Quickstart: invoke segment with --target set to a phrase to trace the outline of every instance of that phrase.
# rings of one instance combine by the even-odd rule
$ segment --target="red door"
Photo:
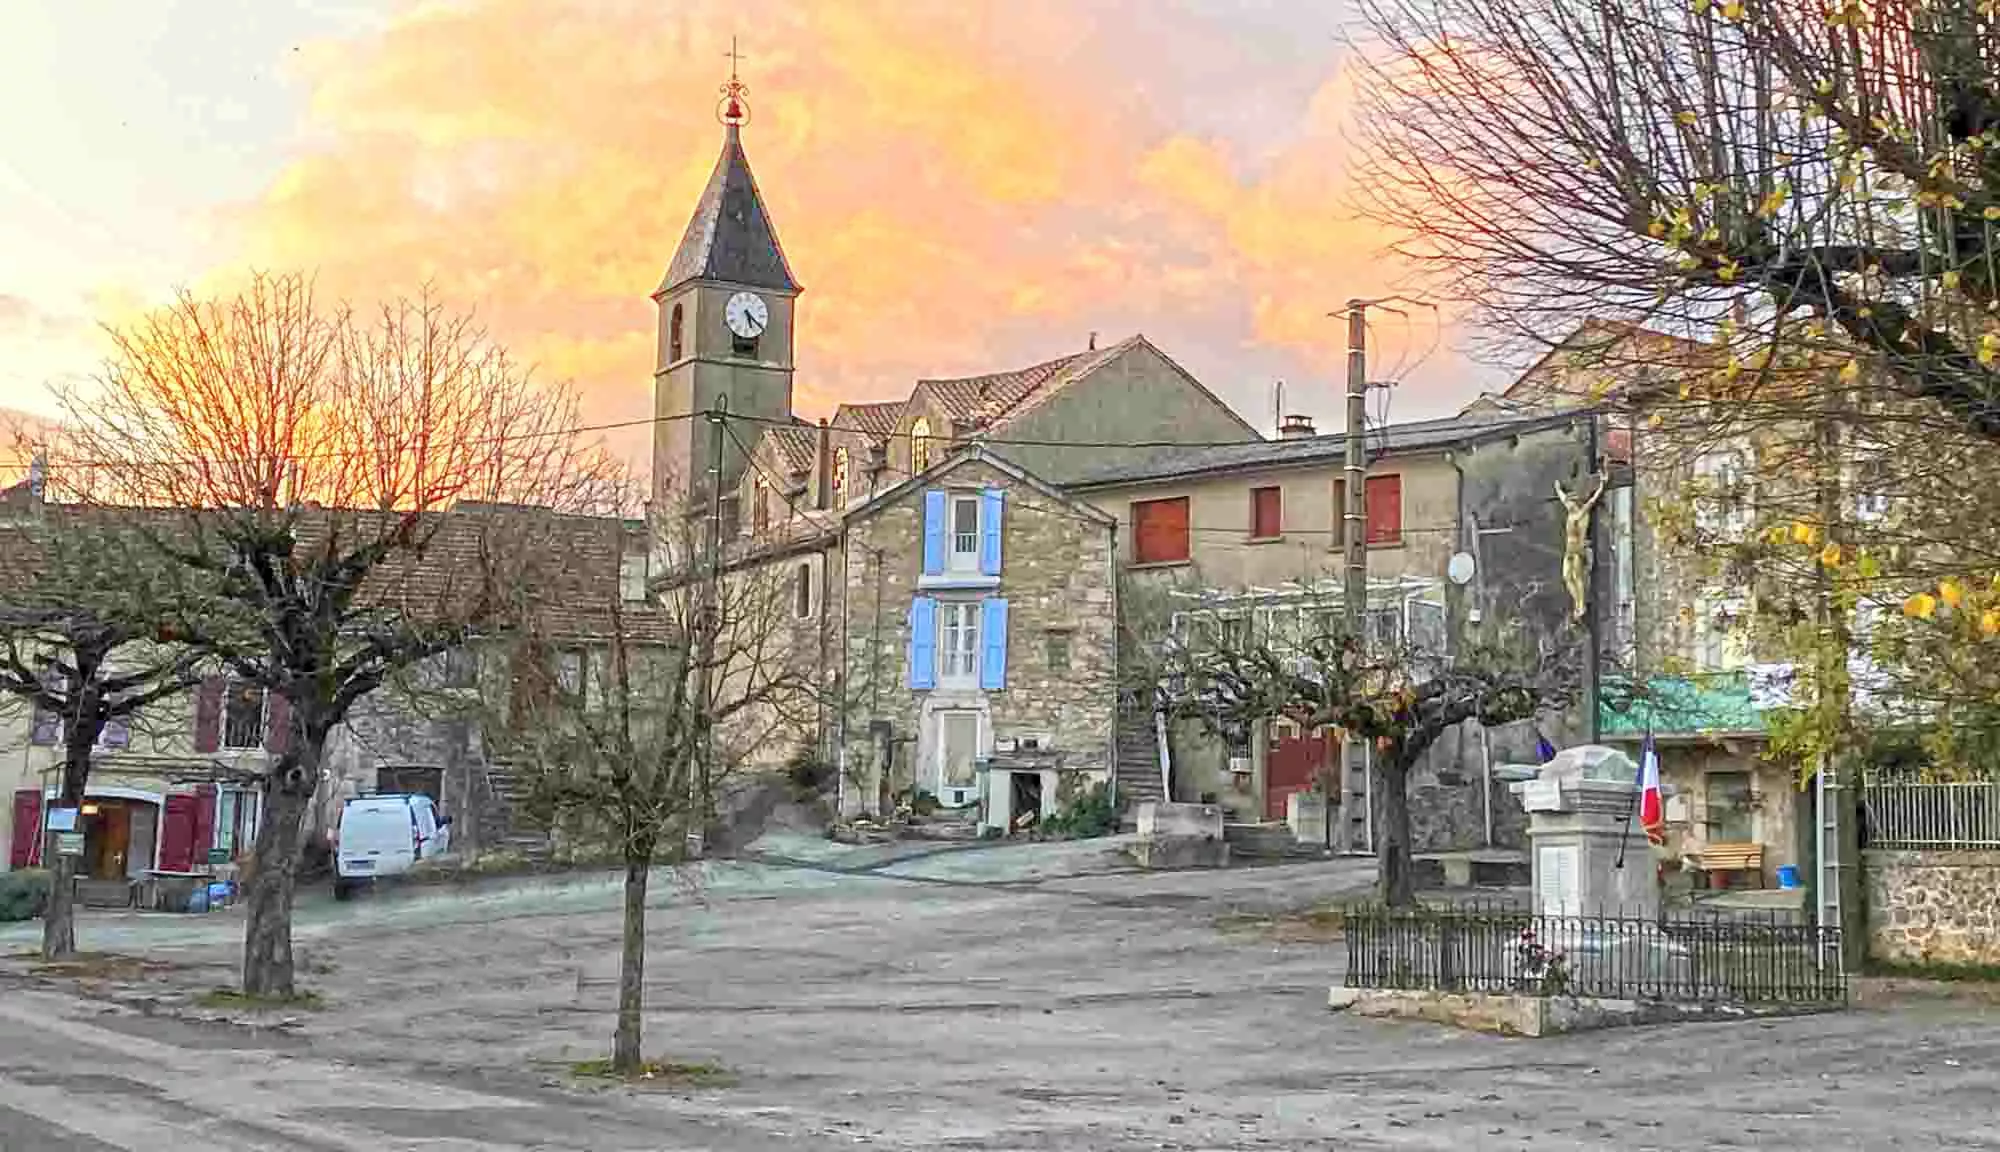
[[[188,872],[193,870],[196,862],[197,797],[185,794],[169,794],[165,799],[160,831],[159,868],[165,872]]]
[[[1323,729],[1316,733],[1302,734],[1293,724],[1274,721],[1271,726],[1266,762],[1266,792],[1265,815],[1266,820],[1281,821],[1287,817],[1287,798],[1295,792],[1308,791],[1327,763],[1330,744]]]
[[[9,862],[12,869],[32,868],[39,861],[42,795],[40,789],[23,789],[15,793],[14,802],[12,837]]]

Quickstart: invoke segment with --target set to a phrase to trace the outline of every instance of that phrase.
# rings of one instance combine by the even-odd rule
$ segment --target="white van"
[[[406,873],[418,860],[433,858],[449,850],[449,819],[441,816],[431,798],[421,794],[378,794],[350,798],[345,802],[334,836],[333,846],[336,863],[335,898],[344,899],[376,878]]]

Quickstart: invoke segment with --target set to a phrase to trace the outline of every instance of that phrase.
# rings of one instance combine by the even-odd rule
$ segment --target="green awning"
[[[1761,733],[1766,729],[1765,714],[1752,703],[1747,672],[1703,674],[1696,677],[1657,677],[1646,680],[1642,691],[1630,679],[1606,677],[1599,693],[1599,729],[1604,738],[1641,737],[1650,727],[1656,736],[1751,733]]]

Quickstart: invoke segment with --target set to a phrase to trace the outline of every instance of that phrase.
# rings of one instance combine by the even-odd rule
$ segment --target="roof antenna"
[[[1094,330],[1089,333],[1088,350],[1093,351],[1097,350],[1098,336],[1098,332]]]

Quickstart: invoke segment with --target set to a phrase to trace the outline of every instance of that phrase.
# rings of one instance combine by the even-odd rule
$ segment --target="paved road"
[[[335,911],[303,940],[301,962],[330,1005],[285,1032],[192,1024],[32,989],[0,986],[0,1150],[391,1149],[1141,1149],[2000,1148],[2000,1023],[1988,1011],[1951,1004],[1757,1023],[1676,1026],[1531,1042],[1353,1019],[1323,1009],[1338,950],[1216,930],[1219,913],[1354,890],[1367,869],[1346,862],[1154,877],[1080,875],[1001,854],[848,868],[837,858],[806,868],[722,866],[701,898],[663,890],[648,958],[649,1047],[656,1056],[725,1066],[733,1085],[632,1092],[581,1088],[561,1075],[563,1064],[602,1053],[610,1028],[617,922],[608,885],[491,893],[470,902],[365,902]],[[85,928],[184,965],[157,994],[226,981],[234,943],[189,939],[189,918],[89,922]]]

